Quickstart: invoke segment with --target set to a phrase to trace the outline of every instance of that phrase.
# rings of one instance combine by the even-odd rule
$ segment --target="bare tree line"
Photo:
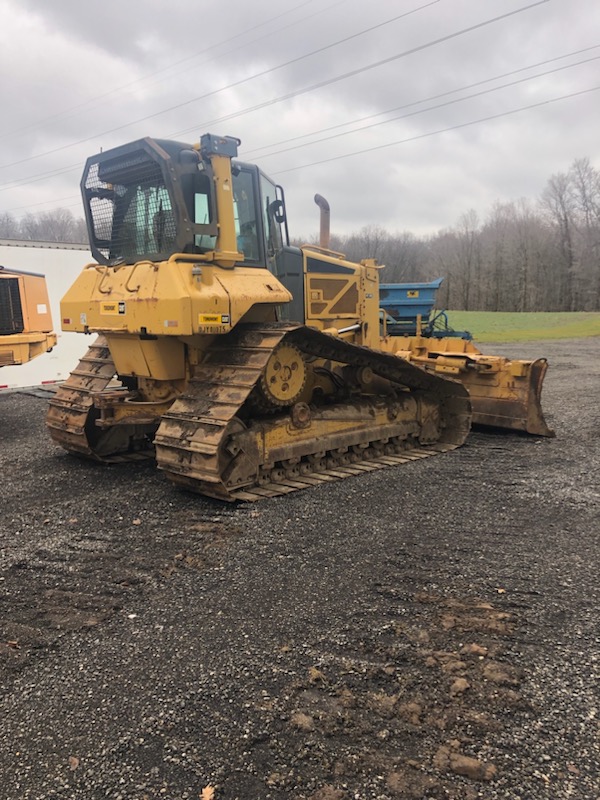
[[[33,241],[75,243],[87,243],[88,239],[85,221],[81,218],[76,218],[68,209],[60,208],[51,211],[38,213],[28,213],[19,219],[7,212],[0,212],[0,238]]]
[[[408,232],[393,234],[378,226],[368,226],[349,236],[332,236],[331,248],[347,254],[353,261],[370,256],[385,265],[381,275],[382,282],[428,281],[438,277],[446,278],[438,295],[438,306],[460,310],[519,311],[600,311],[600,172],[585,158],[574,161],[568,172],[552,175],[536,204],[525,199],[495,204],[483,222],[474,210],[464,213],[455,226],[428,237],[418,237]]]
[[[600,311],[600,171],[592,166],[587,158],[575,160],[568,171],[551,176],[538,201],[522,200],[495,204],[482,222],[474,210],[463,213],[456,225],[427,237],[418,237],[409,232],[391,233],[380,226],[368,226],[349,236],[332,236],[331,248],[346,254],[349,259],[375,258],[385,266],[381,275],[382,282],[428,281],[438,277],[445,277],[438,298],[438,305],[451,309],[505,311]],[[85,222],[65,208],[37,214],[29,213],[18,219],[6,212],[0,212],[0,238],[61,242],[88,242]]]

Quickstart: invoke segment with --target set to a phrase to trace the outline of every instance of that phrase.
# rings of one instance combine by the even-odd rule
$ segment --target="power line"
[[[334,130],[380,116],[398,111],[438,99],[479,86],[487,84],[515,74],[596,49],[600,46],[599,44],[579,49],[553,58],[538,62],[488,78],[483,80],[411,102],[397,107],[324,128],[305,134],[260,147],[244,153],[244,157],[252,156],[260,151],[286,144],[305,138]],[[6,191],[61,175],[81,169],[81,163],[78,162],[67,167],[33,175],[26,178],[11,182],[0,186],[0,192]],[[541,77],[549,73],[545,72],[531,77]],[[578,62],[567,66],[575,66],[584,62]],[[268,157],[274,153],[268,153],[261,157]],[[349,134],[361,129],[353,129]],[[306,144],[317,143],[313,141]]]
[[[564,100],[583,95],[600,89],[600,85],[590,88],[514,109],[480,118],[463,123],[410,137],[392,142],[363,149],[349,153],[277,171],[274,175],[287,173],[359,155],[422,139],[443,133],[461,129],[483,122],[497,119]]]
[[[67,149],[95,138],[109,134],[138,123],[161,115],[198,101],[215,95],[221,92],[241,85],[257,78],[262,77],[280,69],[337,46],[350,40],[423,9],[440,2],[440,0],[430,0],[425,4],[417,8],[354,34],[278,65],[264,70],[220,88],[162,110],[100,133],[42,153],[0,166],[0,168],[5,168],[23,163]],[[542,3],[549,0],[541,0]]]
[[[299,149],[308,146],[332,140],[411,117],[486,95],[513,86],[568,69],[600,59],[600,55],[591,58],[543,72],[536,75],[526,77],[462,97],[451,100],[384,120],[328,136],[262,155],[261,158],[267,158]]]
[[[584,52],[595,49],[600,46],[600,45],[595,45],[590,47],[581,49],[576,51],[559,56],[553,59],[549,59],[545,61],[540,62],[515,70],[485,80],[456,89],[446,92],[405,105],[407,106],[402,106],[397,109],[392,109],[392,111],[401,109],[409,106],[418,104],[423,103],[436,98],[446,96],[450,94],[470,88],[496,80],[498,80],[503,77],[523,71],[527,69],[531,69],[541,65],[565,58],[566,58],[581,52]],[[24,185],[42,180],[72,171],[81,167],[78,163],[71,168],[69,168],[62,170],[56,170],[49,173],[43,173],[38,176],[34,176],[16,183],[2,187],[0,187],[0,191],[4,191],[8,189],[12,189],[22,185]],[[343,126],[351,124],[354,122],[360,121],[363,119],[367,119],[370,117],[365,117],[360,119],[345,123],[342,124]],[[332,128],[328,128],[324,129],[324,132],[341,126],[332,126]],[[314,135],[314,133],[319,133],[319,131],[311,133],[306,135]],[[385,112],[380,112],[380,114],[386,113],[390,113],[390,110]],[[533,77],[539,77],[547,73],[542,73],[542,75],[538,75]],[[452,35],[460,35],[461,32],[456,32],[458,33]],[[481,23],[482,24],[489,24],[492,20],[487,23]],[[270,145],[264,147],[275,146],[277,145]],[[350,132],[356,132],[356,130],[352,130]],[[432,110],[431,108],[423,110]],[[266,155],[275,155],[273,153]],[[471,99],[469,98],[460,98],[463,99]],[[496,87],[499,88],[506,88],[504,87]],[[377,115],[369,115],[372,116],[379,116]],[[295,137],[298,138],[304,138],[302,137]],[[257,148],[260,149],[266,149],[264,148]],[[316,143],[315,141],[310,143]],[[511,12],[514,13],[519,13],[517,12]],[[431,134],[425,134],[428,135],[433,135]]]
[[[57,169],[31,176],[27,178],[10,182],[6,184],[0,185],[0,192],[10,190],[41,181],[50,178],[78,170],[81,171],[81,162],[76,163],[78,164],[70,165],[69,167]]]
[[[419,140],[444,133],[461,129],[481,123],[501,118],[529,110],[576,97],[600,90],[600,85],[593,87],[524,106],[455,125],[388,143],[367,148],[317,161],[277,171],[274,175],[279,175],[356,156]],[[78,207],[80,204],[74,204],[68,208]]]
[[[76,195],[70,195],[65,197],[44,201],[36,203],[30,203],[19,207],[15,207],[8,209],[4,209],[2,213],[11,213],[15,211],[37,207],[43,205],[54,204],[60,202],[64,200],[72,200],[76,198]],[[74,207],[74,205],[70,205],[69,208]],[[77,205],[81,206],[81,202]]]
[[[600,45],[598,44],[560,55],[554,58],[535,63],[488,78],[483,80],[411,102],[388,110],[371,114],[342,123],[313,131],[309,133],[261,146],[245,153],[245,157],[252,156],[260,151],[286,144],[305,138],[334,130],[369,119],[402,110],[453,94],[493,82],[512,75],[586,52],[597,49]],[[0,191],[5,191],[77,170],[81,168],[80,162],[67,167],[45,173],[40,173],[27,178],[0,185]]]
[[[0,134],[0,139],[38,127],[49,121],[71,116],[72,113],[138,84],[180,65],[186,63],[223,46],[260,28],[307,5],[311,4],[315,0],[304,0],[306,1],[286,11],[237,34],[214,44],[192,55],[174,62],[162,68],[146,74],[136,79],[95,96],[81,103],[20,128]],[[320,14],[324,11],[341,4],[346,0],[340,0],[310,15],[290,24],[295,25]],[[279,29],[246,43],[244,47],[268,37],[291,26],[287,25]],[[229,54],[231,51],[220,52],[220,56]]]
[[[415,53],[523,12],[540,5],[546,4],[550,0],[539,0],[521,8],[495,17],[419,46],[350,72],[259,105],[251,109],[226,116],[214,121],[222,121],[238,116],[251,110],[267,106],[339,81]],[[254,79],[265,75],[348,41],[373,29],[369,28],[321,48],[235,82],[229,85],[175,105],[161,111],[113,128],[100,133],[42,153],[0,166],[0,168],[5,168],[23,163],[58,152],[102,136],[109,134],[138,123],[155,117],[197,101],[235,87]],[[403,16],[414,13],[440,1],[432,1],[375,27],[379,27]]]
[[[343,74],[317,83],[241,110],[176,132],[170,135],[175,136],[199,129],[206,129],[211,125],[223,122],[273,105],[330,85],[392,62],[401,58],[409,56],[468,33],[550,1],[548,0],[537,0],[539,1],[521,8],[468,27],[394,55],[390,57]]]
[[[244,153],[245,157],[252,156],[263,151],[316,135],[346,127],[351,124],[359,123],[376,117],[402,110],[434,100],[440,99],[447,96],[483,85],[541,66],[586,52],[597,49],[600,44],[589,47],[583,48],[563,55],[532,64],[457,88],[440,93],[380,112],[375,112],[359,118],[293,137],[256,148]],[[574,66],[583,62],[577,62]],[[543,75],[548,73],[540,73]]]

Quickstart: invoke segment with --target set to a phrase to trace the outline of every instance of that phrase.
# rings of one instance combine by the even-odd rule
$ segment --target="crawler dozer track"
[[[105,463],[152,458],[153,452],[149,436],[153,428],[140,426],[117,426],[103,430],[94,424],[99,415],[94,406],[94,398],[106,389],[115,375],[115,367],[105,337],[99,335],[64,384],[60,386],[54,397],[50,400],[46,423],[53,440],[72,454]]]
[[[162,417],[154,440],[157,464],[173,482],[184,488],[224,500],[258,500],[444,452],[461,445],[469,432],[470,410],[467,392],[460,384],[430,374],[398,357],[361,347],[299,324],[240,325],[231,333],[216,340],[184,392]],[[46,421],[53,439],[72,454],[106,463],[152,458],[151,440],[157,425],[135,424],[98,427],[99,413],[95,405],[115,376],[115,369],[105,337],[99,336],[51,401]],[[254,392],[273,353],[285,341],[306,359],[358,368],[369,367],[374,374],[399,386],[397,392],[384,395],[353,395],[342,401],[326,398],[322,405],[309,407],[304,402],[289,408],[267,409],[257,406]]]
[[[322,483],[447,451],[461,445],[469,432],[470,410],[467,391],[460,384],[434,376],[398,357],[358,346],[305,326],[278,323],[240,326],[217,341],[210,349],[187,388],[163,417],[155,438],[157,464],[178,486],[224,500],[253,500],[280,495]],[[369,368],[374,374],[399,386],[393,394],[352,395],[345,400],[309,406],[303,403],[259,416],[253,414],[251,397],[275,348],[284,342],[303,354],[305,360],[318,359],[355,368]]]

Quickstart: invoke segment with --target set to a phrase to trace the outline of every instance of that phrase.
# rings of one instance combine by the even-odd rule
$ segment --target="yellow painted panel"
[[[198,265],[189,257],[181,256],[180,260],[174,259],[156,264],[149,262],[113,267],[87,266],[61,301],[62,328],[67,331],[110,330],[162,336],[188,336],[198,333],[226,333],[254,307],[259,318],[272,319],[275,306],[291,301],[291,295],[267,269],[245,268],[224,269],[213,265]]]
[[[23,316],[23,320],[25,332],[43,332],[47,333],[52,331],[52,323],[46,281],[43,276],[38,275],[11,273],[8,270],[5,277],[0,276],[0,280],[18,280],[19,291]]]
[[[184,360],[185,352],[183,343],[177,339],[164,337],[153,340],[143,340],[135,336],[108,334],[107,340],[118,374],[152,378],[158,380],[177,380],[185,377],[185,365]]]

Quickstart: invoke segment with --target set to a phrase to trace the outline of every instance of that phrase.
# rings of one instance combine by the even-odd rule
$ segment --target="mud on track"
[[[558,434],[556,440],[472,433],[465,447],[451,453],[253,505],[231,506],[175,491],[151,465],[100,467],[70,458],[54,446],[44,430],[45,399],[21,394],[0,395],[0,462],[2,470],[2,521],[0,544],[0,779],[5,800],[32,798],[198,798],[204,786],[214,785],[216,800],[279,798],[346,800],[353,798],[597,798],[598,749],[598,585],[600,514],[600,338],[485,348],[519,358],[546,355],[551,362],[542,399],[547,418]]]

